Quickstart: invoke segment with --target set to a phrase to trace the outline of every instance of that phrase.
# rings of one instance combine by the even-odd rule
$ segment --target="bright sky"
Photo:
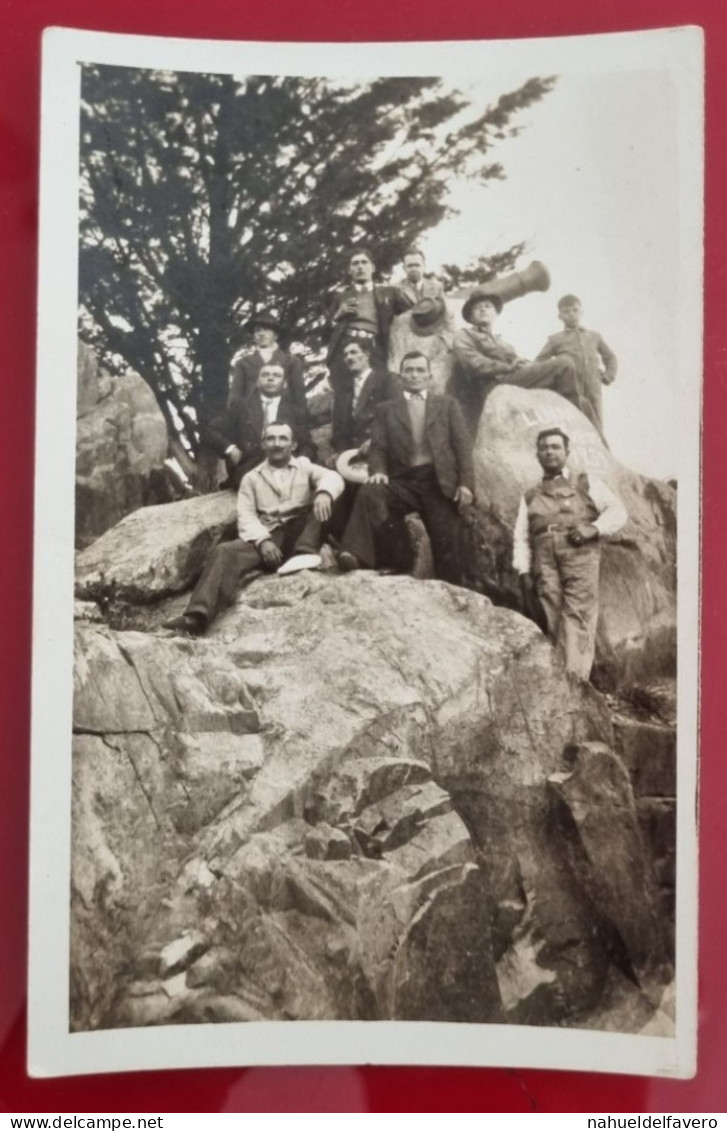
[[[422,243],[432,270],[447,261],[462,263],[526,239],[528,247],[520,267],[537,258],[546,263],[552,278],[551,289],[507,304],[498,322],[497,330],[525,357],[534,357],[549,334],[562,328],[556,313],[557,298],[570,291],[582,298],[585,326],[599,331],[620,359],[616,382],[604,390],[605,428],[614,456],[636,470],[665,479],[676,474],[678,433],[676,402],[680,317],[676,285],[679,263],[677,158],[674,91],[665,71],[562,75],[554,90],[517,120],[527,127],[519,137],[501,143],[492,156],[503,163],[507,180],[482,186],[467,182],[455,184],[451,198],[461,214],[446,221]],[[532,75],[507,72],[461,89],[481,103],[489,103]]]

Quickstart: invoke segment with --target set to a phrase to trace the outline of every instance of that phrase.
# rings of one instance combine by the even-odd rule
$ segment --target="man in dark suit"
[[[336,453],[353,448],[362,449],[361,454],[365,455],[368,450],[376,407],[393,396],[397,390],[397,377],[384,368],[372,367],[373,342],[364,339],[357,339],[349,342],[343,347],[342,356],[346,372],[345,377],[334,391],[332,415],[332,442]]]
[[[228,486],[237,489],[244,475],[263,460],[264,454],[262,438],[264,428],[271,423],[291,425],[296,453],[310,458],[314,455],[306,409],[301,410],[285,380],[284,368],[275,362],[261,366],[254,390],[245,397],[232,400],[223,415],[212,422],[209,431],[209,443],[220,457],[225,459],[228,472]]]
[[[244,400],[256,390],[258,376],[263,365],[275,364],[283,368],[285,380],[290,398],[302,413],[306,412],[306,398],[303,360],[280,347],[279,340],[282,328],[277,318],[267,311],[261,311],[250,320],[248,327],[252,333],[254,347],[241,350],[233,357],[228,405],[237,400]]]
[[[346,344],[353,340],[367,340],[373,345],[372,360],[375,366],[385,367],[387,354],[389,331],[394,314],[406,308],[401,302],[397,288],[389,285],[377,285],[373,284],[374,264],[371,256],[366,250],[358,250],[351,253],[348,264],[350,284],[334,293],[329,315],[332,326],[327,357],[331,385],[334,391],[346,380],[346,368],[343,361],[343,350]]]
[[[461,583],[461,564],[459,559],[460,515],[472,505],[474,488],[471,441],[458,404],[450,397],[431,393],[431,373],[427,356],[411,351],[402,359],[401,376],[402,392],[377,408],[369,454],[370,478],[360,489],[342,543],[339,565],[342,570],[391,565],[400,568],[410,565],[411,553],[404,517],[412,510],[420,514],[430,539],[436,577],[455,584]]]

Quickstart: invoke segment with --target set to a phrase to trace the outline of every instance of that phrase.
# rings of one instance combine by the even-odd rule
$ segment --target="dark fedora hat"
[[[462,309],[462,316],[464,320],[471,322],[471,310],[478,301],[489,300],[495,307],[499,314],[502,310],[503,306],[503,301],[499,294],[488,286],[482,286],[474,289],[465,302]]]
[[[279,319],[269,310],[261,310],[250,317],[247,324],[248,329],[252,330],[257,326],[264,326],[274,329],[278,331],[282,331],[282,326]]]
[[[440,297],[424,297],[411,310],[411,320],[415,327],[423,330],[433,326],[444,316],[446,309],[444,300]]]

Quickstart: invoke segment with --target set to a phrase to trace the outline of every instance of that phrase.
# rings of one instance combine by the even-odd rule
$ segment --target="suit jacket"
[[[235,465],[227,461],[229,475],[233,485],[238,486],[243,475],[263,460],[262,432],[264,420],[264,413],[260,391],[255,389],[248,397],[231,401],[224,414],[214,419],[209,426],[208,439],[210,444],[220,457],[224,457],[226,449],[231,445],[237,446],[242,452],[242,459]],[[289,424],[292,428],[299,455],[310,457],[314,452],[309,430],[307,411],[302,412],[294,399],[291,390],[283,387],[275,422]]]
[[[258,377],[260,370],[266,362],[258,350],[255,348],[236,354],[232,362],[230,388],[228,398],[228,407],[234,400],[244,400],[256,390]],[[277,347],[272,355],[270,363],[282,366],[285,373],[286,384],[293,401],[301,411],[306,411],[306,396],[304,376],[304,366],[301,358]]]
[[[378,326],[378,332],[376,336],[376,345],[382,357],[386,357],[388,337],[393,317],[407,308],[403,303],[397,287],[389,285],[374,285],[373,290]],[[332,299],[329,312],[329,319],[332,324],[326,363],[330,366],[336,360],[352,318],[339,312],[341,305],[347,298],[356,297],[358,293],[353,283],[335,292]],[[337,383],[337,375],[334,375],[334,383]]]
[[[353,405],[354,393],[354,382],[352,374],[346,374],[334,393],[332,417],[332,437],[333,447],[338,451],[359,447],[370,438],[377,405],[393,397],[398,389],[398,380],[395,375],[384,370],[372,368],[364,383],[355,410]]]
[[[442,283],[435,276],[424,276],[417,290],[407,279],[398,284],[399,298],[397,305],[405,310],[413,307],[424,298],[438,298],[445,299],[445,291]]]
[[[472,455],[472,443],[458,404],[452,397],[428,392],[426,401],[425,432],[432,452],[435,474],[442,493],[451,499],[460,485],[465,486],[474,492],[474,479]],[[408,472],[413,440],[407,403],[403,393],[380,405],[376,411],[369,457],[370,474],[383,473],[394,479]]]

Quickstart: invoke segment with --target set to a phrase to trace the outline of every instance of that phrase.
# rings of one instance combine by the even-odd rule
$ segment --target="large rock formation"
[[[597,476],[620,497],[630,515],[627,525],[604,546],[601,565],[601,595],[595,673],[598,685],[612,689],[676,674],[676,490],[669,484],[643,477],[618,464],[585,417],[565,399],[552,392],[501,386],[489,394],[481,417],[474,446],[477,502],[476,536],[473,540],[471,572],[473,583],[498,602],[517,606],[517,579],[511,568],[512,533],[522,492],[536,482],[542,473],[535,457],[535,439],[541,428],[560,425],[571,438],[570,468]]]
[[[130,372],[113,378],[100,369],[94,351],[79,341],[77,381],[76,485],[76,546],[85,547],[129,512],[168,496],[163,468],[168,444],[166,424],[151,389],[137,374]]]
[[[634,1010],[619,998],[619,1026],[630,1031],[671,1024],[658,1009],[668,965],[649,852],[641,835],[627,773],[614,753],[611,717],[604,698],[587,686],[567,681],[548,643],[531,622],[475,593],[412,578],[307,574],[255,580],[203,639],[180,638],[157,629],[180,597],[140,610],[146,631],[113,631],[78,602],[74,750],[72,1026],[77,1029],[183,1022],[257,1019],[384,1018],[584,1024],[617,978],[633,987]],[[614,812],[620,815],[610,839],[601,830]],[[642,908],[639,924],[625,912]]]
[[[582,416],[554,394],[502,388],[488,399],[475,446],[478,506],[469,541],[471,582],[487,595],[429,580],[327,571],[280,578],[255,575],[203,639],[174,636],[159,625],[180,610],[213,542],[234,529],[235,499],[230,492],[135,510],[77,556],[73,802],[72,1027],[76,1030],[169,1023],[261,1019],[412,1019],[564,1025],[666,1035],[674,1031],[671,992],[674,899],[675,717],[673,697],[675,573],[674,491],[619,467]],[[516,583],[510,565],[512,529],[521,491],[540,474],[533,454],[536,431],[557,420],[573,438],[572,466],[600,475],[628,506],[629,525],[604,551],[597,676],[613,695],[566,677],[540,630],[516,611]]]

